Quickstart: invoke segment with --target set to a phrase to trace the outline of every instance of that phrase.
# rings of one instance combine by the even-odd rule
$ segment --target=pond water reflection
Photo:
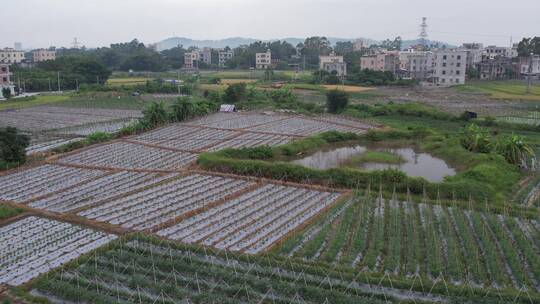
[[[390,148],[386,147],[370,146],[369,147],[357,145],[355,146],[342,147],[324,151],[319,151],[306,157],[292,161],[293,163],[316,169],[327,169],[345,166],[354,167],[348,163],[352,156],[358,156],[368,151],[386,151],[401,156],[404,162],[398,164],[376,163],[370,162],[359,164],[356,168],[367,170],[381,170],[391,168],[400,170],[413,177],[422,177],[431,182],[442,182],[445,176],[451,176],[456,174],[455,170],[446,164],[444,160],[433,156],[428,153],[417,152],[412,148],[408,147]]]

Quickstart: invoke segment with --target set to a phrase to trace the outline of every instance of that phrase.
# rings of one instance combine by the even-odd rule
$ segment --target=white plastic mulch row
[[[45,152],[61,146],[67,144],[78,141],[82,140],[84,139],[80,137],[78,138],[71,138],[67,139],[61,138],[56,138],[48,141],[36,143],[32,143],[27,147],[26,152],[27,156],[32,154]]]
[[[186,150],[195,152],[216,144],[226,139],[234,136],[240,134],[239,132],[235,131],[224,130],[204,128],[198,128],[198,129],[189,133],[183,133],[180,128],[181,136],[173,134],[163,134],[164,132],[153,137],[145,135],[144,139],[135,139],[139,141],[163,147]]]
[[[100,170],[92,170],[53,165],[46,164],[11,174],[0,176],[0,199],[13,201],[18,203],[22,203],[33,199],[42,196],[66,189],[67,188],[103,175],[107,172]]]
[[[54,134],[67,134],[79,136],[87,136],[95,132],[115,133],[116,132],[134,122],[136,120],[130,119],[125,120],[117,121],[98,122],[74,127],[69,127],[61,129],[54,130]]]
[[[178,169],[187,165],[196,160],[197,155],[189,152],[177,152],[130,143],[124,142],[114,142],[89,149],[60,159],[61,162],[75,164],[106,167],[124,169],[129,169],[138,168],[145,169],[168,170]]]
[[[250,130],[283,134],[298,135],[305,136],[328,131],[337,131],[346,132],[363,133],[365,130],[357,128],[312,120],[306,118],[296,117],[291,117],[285,120],[281,120],[253,128]]]
[[[217,128],[230,129],[243,129],[250,128],[255,126],[269,123],[278,120],[285,118],[285,116],[277,115],[273,115],[255,114],[251,113],[244,115],[238,115],[230,119],[224,119],[222,120],[204,124],[205,126]]]
[[[266,145],[270,146],[274,146],[281,145],[293,140],[294,138],[290,136],[279,135],[275,134],[253,133],[245,133],[236,137],[222,142],[210,148],[209,151],[215,151],[220,150],[226,148],[234,148],[253,147]]]
[[[64,264],[78,257],[115,239],[115,235],[104,233],[57,221],[31,216],[0,228],[0,283],[16,286],[25,283],[38,276]]]
[[[76,126],[81,125],[108,121],[125,118],[134,118],[142,116],[140,111],[107,109],[83,108],[53,107],[47,106],[27,108],[13,111],[0,111],[0,127],[11,126],[24,130],[31,131],[38,131],[56,129]]]
[[[139,141],[151,140],[170,139],[179,139],[184,138],[191,133],[193,133],[201,129],[200,127],[196,127],[186,126],[179,124],[173,124],[165,127],[159,128],[133,137],[132,139]]]
[[[228,196],[254,184],[245,180],[194,174],[179,179],[173,180],[155,187],[130,195],[112,201],[97,207],[78,213],[80,215],[93,220],[110,223],[116,225],[137,230],[143,230],[151,228],[201,208],[205,208],[208,204],[222,199]]]
[[[331,204],[339,197],[339,193],[317,191],[308,189],[268,184],[218,206],[183,221],[171,227],[161,230],[158,234],[174,240],[180,240],[187,243],[197,243],[218,248],[239,251],[243,250],[249,253],[257,253],[264,250]]]
[[[371,129],[372,127],[371,125],[363,123],[360,121],[354,119],[350,119],[335,115],[327,114],[319,116],[317,116],[316,119],[336,124],[340,124],[357,128],[362,129]]]
[[[80,208],[94,205],[102,201],[134,191],[160,182],[168,178],[171,178],[177,174],[160,174],[152,173],[130,172],[124,171],[104,176],[62,192],[40,199],[29,204],[33,208],[43,209],[56,212],[68,212]]]

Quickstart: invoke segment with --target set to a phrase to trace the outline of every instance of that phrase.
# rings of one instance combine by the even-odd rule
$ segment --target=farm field
[[[533,293],[540,294],[540,257],[538,245],[540,241],[540,224],[537,219],[530,220],[433,204],[406,202],[389,199],[366,199],[358,197],[354,202],[341,205],[326,216],[310,226],[304,233],[288,240],[279,248],[275,248],[274,252],[289,258],[299,258],[308,262],[358,271],[365,271],[409,278],[421,277],[433,281],[444,279],[449,284],[457,286],[471,286],[475,288],[508,288],[516,290],[526,289]]]
[[[27,282],[36,277],[70,261],[85,253],[103,245],[116,238],[116,236],[68,224],[32,216],[17,221],[0,228],[0,283],[16,286]]]
[[[107,81],[106,85],[111,87],[120,86],[131,86],[135,85],[144,84],[148,81],[154,80],[152,78],[142,77],[126,77],[124,78],[109,78]]]
[[[527,95],[526,86],[526,82],[522,81],[477,81],[475,82],[471,82],[466,85],[456,87],[456,90],[467,92],[481,92],[487,94],[492,98],[497,99],[505,99],[512,100],[510,99],[525,100],[540,101],[540,87],[536,84],[531,87],[531,93]]]
[[[6,110],[10,110],[26,108],[52,104],[64,102],[70,98],[69,95],[39,95],[30,100],[20,100],[14,99],[16,100],[10,101],[0,102],[0,111]]]
[[[123,240],[116,241],[106,250],[100,250],[98,254],[89,256],[50,276],[41,279],[31,286],[33,294],[62,301],[77,302],[99,301],[101,303],[182,303],[188,301],[192,303],[372,303],[435,302],[445,298],[432,293],[411,291],[406,293],[390,287],[380,287],[375,284],[359,283],[351,277],[344,277],[334,272],[323,273],[321,269],[298,263],[290,263],[262,257],[252,257],[203,249],[159,240],[151,237],[135,236]]]
[[[92,302],[178,302],[189,298],[190,303],[249,303],[260,300],[264,303],[324,303],[329,296],[341,303],[447,302],[463,294],[485,294],[487,300],[499,291],[502,295],[494,300],[514,298],[525,303],[528,296],[535,301],[540,298],[540,223],[537,218],[519,218],[428,201],[418,202],[360,196],[361,192],[296,184],[201,171],[194,165],[199,153],[230,147],[249,147],[280,144],[329,130],[347,131],[363,134],[373,126],[367,123],[335,115],[305,116],[254,112],[250,113],[217,113],[182,123],[169,124],[148,132],[92,146],[47,159],[47,163],[0,174],[0,201],[31,214],[32,223],[21,222],[20,229],[33,229],[26,250],[38,247],[33,262],[12,263],[10,276],[3,282],[12,287],[38,277],[28,285],[33,295],[49,297],[51,301]],[[44,216],[80,224],[106,233],[40,217]],[[60,248],[89,248],[73,251],[73,257]],[[75,258],[99,246],[106,245],[89,255]],[[6,229],[29,217],[0,227]],[[21,261],[14,253],[8,253],[8,258]],[[59,262],[52,260],[58,247]],[[11,277],[22,272],[36,275]],[[75,125],[70,136],[79,136]],[[44,277],[37,274],[56,269]],[[73,259],[68,267],[57,268]],[[123,236],[108,245],[118,234]]]

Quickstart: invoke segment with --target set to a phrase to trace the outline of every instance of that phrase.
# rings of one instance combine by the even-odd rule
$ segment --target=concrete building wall
[[[361,57],[361,61],[360,63],[361,69],[368,69],[378,71],[389,71],[395,73],[399,67],[400,63],[398,55],[393,53],[378,53],[380,54],[369,55]]]
[[[49,60],[55,60],[56,58],[56,51],[54,50],[39,49],[32,52],[34,62],[41,62]]]
[[[184,54],[184,68],[188,69],[192,69],[198,67],[196,61],[200,60],[199,59],[199,53],[196,51],[191,51],[193,52],[188,52]]]
[[[271,65],[271,52],[270,50],[266,50],[268,51],[264,53],[256,53],[256,69],[266,69],[270,67]]]
[[[467,52],[463,50],[439,50],[434,52],[434,69],[433,80],[434,84],[441,86],[448,86],[461,84],[465,84],[466,70],[466,60]]]
[[[24,53],[23,51],[18,51],[14,49],[10,48],[5,48],[0,50],[0,62],[13,64],[14,63],[18,63],[22,62],[25,58]]]
[[[400,72],[403,77],[421,80],[426,80],[432,77],[433,72],[434,56],[432,52],[427,52],[421,51],[417,52],[415,51],[413,52],[401,52],[399,56],[400,68]]]
[[[9,66],[8,64],[4,64],[0,63],[0,86],[6,86],[11,85],[11,75],[10,71]]]
[[[227,51],[221,50],[218,53],[218,63],[220,67],[225,67],[226,62],[230,60],[234,57],[234,53],[231,49],[231,51]]]

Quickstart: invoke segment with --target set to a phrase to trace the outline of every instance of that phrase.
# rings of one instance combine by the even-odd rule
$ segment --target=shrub
[[[348,95],[346,92],[342,91],[335,89],[337,90],[332,90],[326,93],[327,101],[327,108],[328,112],[333,113],[339,113],[343,111],[347,106],[349,101],[348,99]]]
[[[11,96],[11,90],[9,88],[5,87],[6,88],[2,88],[2,95],[4,98],[9,99]]]
[[[168,118],[167,113],[164,102],[152,102],[143,112],[143,117],[141,121],[146,128],[152,128],[162,124],[166,123]]]
[[[491,138],[488,130],[481,128],[475,124],[471,124],[461,130],[463,134],[460,140],[462,146],[466,149],[472,152],[483,153],[489,153],[492,147]]]
[[[534,156],[534,152],[531,146],[527,144],[522,136],[513,134],[512,135],[500,137],[497,142],[495,148],[496,152],[504,157],[509,163],[518,165],[521,164],[529,158]]]
[[[186,97],[180,97],[173,103],[171,107],[172,109],[171,120],[174,121],[180,122],[186,120],[192,116],[193,112],[193,107],[188,98]]]
[[[86,139],[90,144],[93,143],[97,143],[106,141],[111,139],[112,137],[112,135],[108,133],[99,131],[97,132],[92,133],[86,137]]]
[[[225,102],[231,103],[235,103],[241,100],[246,94],[246,84],[244,83],[235,83],[237,84],[233,84],[229,85],[225,91],[225,94],[224,98]]]
[[[21,164],[25,163],[26,159],[26,149],[31,141],[28,136],[19,133],[19,132],[16,128],[10,127],[0,129],[0,162],[5,164],[16,163]]]

